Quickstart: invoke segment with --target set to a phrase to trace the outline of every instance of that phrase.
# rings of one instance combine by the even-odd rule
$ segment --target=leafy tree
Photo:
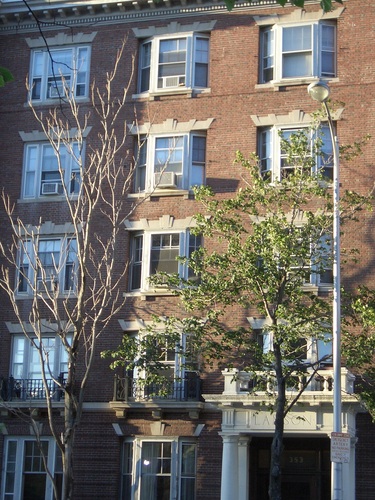
[[[287,4],[293,5],[298,7],[303,8],[305,3],[305,0],[276,0],[279,5],[284,6]],[[326,12],[328,12],[332,10],[332,0],[321,0],[320,3],[321,8]],[[237,0],[224,0],[228,10],[231,11],[234,7],[236,4]],[[337,3],[343,4],[343,0],[333,0]]]
[[[330,294],[318,292],[317,280],[327,283],[331,280],[332,258],[331,232],[332,224],[332,188],[323,174],[331,159],[324,158],[320,151],[322,145],[317,127],[311,132],[302,130],[280,140],[284,158],[283,179],[271,182],[267,175],[260,173],[259,159],[254,154],[248,159],[238,152],[235,163],[241,175],[242,185],[231,199],[215,194],[208,186],[195,189],[196,198],[202,205],[202,211],[195,216],[196,226],[190,231],[204,238],[204,246],[182,261],[189,264],[191,278],[185,281],[178,276],[158,275],[153,278],[154,283],[170,287],[181,300],[185,317],[157,318],[155,323],[135,337],[125,336],[118,350],[104,352],[104,356],[113,358],[112,367],[123,366],[128,370],[138,370],[146,384],[159,378],[161,386],[163,362],[158,353],[160,349],[180,343],[181,332],[188,332],[188,341],[180,350],[182,359],[195,360],[198,354],[203,362],[214,364],[223,361],[223,367],[232,367],[251,372],[257,390],[270,390],[269,407],[275,418],[275,430],[272,443],[269,485],[269,496],[271,500],[281,499],[281,466],[285,418],[315,374],[322,359],[306,362],[304,354],[311,339],[326,341],[330,331],[332,314]],[[256,333],[247,323],[232,324],[238,307],[243,307],[247,315],[263,319],[270,343],[269,352],[263,352],[256,339]],[[343,194],[341,202],[341,223],[354,218],[356,211],[361,209],[365,199],[351,192]],[[316,173],[317,158],[324,167]],[[287,390],[294,387],[293,394]]]
[[[375,290],[369,288],[365,286],[360,286],[354,296],[346,297],[346,314],[344,326],[342,334],[342,352],[348,366],[352,368],[357,377],[357,391],[361,401],[364,403],[372,418],[375,422],[375,315]]]

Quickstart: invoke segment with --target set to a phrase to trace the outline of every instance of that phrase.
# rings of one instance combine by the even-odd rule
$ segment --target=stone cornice
[[[29,0],[31,12],[22,1],[0,1],[0,34],[30,32],[35,32],[40,30],[33,16],[35,15],[42,26],[43,32],[60,28],[71,28],[75,26],[111,24],[138,22],[142,20],[159,19],[166,19],[196,15],[204,15],[216,13],[228,13],[225,3],[220,3],[214,0],[149,0],[124,0],[120,2],[114,0],[110,0],[104,3],[95,0],[85,1],[75,1],[65,2],[60,0],[47,2],[40,0]],[[280,7],[276,0],[255,0],[251,2],[239,2],[233,10],[258,10],[261,8]],[[318,2],[312,1],[307,3],[317,4]]]

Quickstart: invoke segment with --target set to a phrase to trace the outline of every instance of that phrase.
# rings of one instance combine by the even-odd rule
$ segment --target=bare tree
[[[27,398],[45,398],[48,412],[48,424],[62,457],[63,487],[60,493],[53,471],[48,470],[39,433],[39,427],[32,410],[17,411],[6,400],[1,403],[29,420],[36,436],[47,473],[53,484],[55,498],[65,500],[72,499],[74,482],[73,461],[75,433],[81,419],[87,384],[97,349],[98,337],[103,333],[111,319],[123,305],[124,299],[120,292],[126,269],[115,269],[117,244],[123,221],[134,208],[126,203],[126,194],[129,190],[132,176],[126,141],[127,133],[126,115],[127,97],[132,75],[120,96],[114,95],[114,83],[125,45],[125,41],[118,51],[113,70],[106,74],[104,90],[100,90],[96,84],[92,84],[90,110],[80,107],[71,90],[74,86],[60,75],[55,76],[64,93],[60,97],[58,107],[44,114],[36,109],[30,99],[30,107],[53,152],[53,160],[58,175],[41,185],[45,193],[49,190],[62,196],[64,205],[58,206],[66,221],[57,228],[61,236],[58,249],[45,240],[45,235],[56,228],[49,214],[43,214],[35,224],[20,217],[18,207],[12,203],[7,195],[3,193],[3,200],[12,231],[12,243],[0,247],[5,264],[1,267],[0,286],[7,294],[22,332],[39,356],[40,366],[40,382],[30,381],[27,388],[14,377],[6,388],[8,398],[27,394]],[[67,371],[57,375],[50,358],[51,348],[46,341],[46,332],[52,334],[63,347]],[[53,413],[58,401],[64,405],[63,432]],[[25,301],[20,308],[19,293],[25,293],[29,299],[28,317],[25,317]],[[68,160],[71,166],[69,177],[65,166]]]

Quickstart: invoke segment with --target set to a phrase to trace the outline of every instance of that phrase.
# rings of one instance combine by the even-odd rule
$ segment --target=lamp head
[[[326,83],[319,81],[318,82],[314,82],[310,84],[307,88],[308,93],[312,99],[313,99],[321,103],[325,102],[328,98],[330,94],[330,89],[329,87]]]

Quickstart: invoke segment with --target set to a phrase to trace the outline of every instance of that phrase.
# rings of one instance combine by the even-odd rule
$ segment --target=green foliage
[[[4,85],[14,80],[14,78],[11,72],[6,68],[0,66],[0,87],[6,86]]]
[[[188,333],[191,353],[183,353],[185,358],[199,357],[201,362],[212,364],[223,361],[223,367],[232,367],[253,372],[260,369],[275,370],[278,364],[284,379],[295,376],[295,370],[304,370],[307,366],[301,354],[306,348],[306,339],[326,339],[331,327],[331,301],[320,295],[310,276],[316,277],[332,267],[331,236],[332,220],[332,188],[320,172],[315,173],[315,162],[320,153],[321,142],[317,130],[296,132],[286,139],[281,138],[282,148],[288,167],[288,174],[280,180],[273,182],[260,174],[259,161],[255,154],[247,158],[240,152],[236,153],[235,166],[242,177],[242,185],[231,199],[216,195],[208,186],[196,188],[195,195],[203,210],[195,216],[195,226],[190,231],[203,237],[205,245],[188,258],[181,259],[193,272],[194,280],[184,280],[176,274],[172,276],[162,273],[153,277],[151,283],[167,285],[181,300],[185,317],[159,319],[136,338],[125,337],[118,351],[104,353],[113,359],[112,367],[124,366],[147,373],[162,370],[163,362],[153,347],[179,344],[182,331]],[[272,337],[272,351],[264,354],[257,341],[257,335],[245,320],[234,326],[231,316],[238,306],[243,307],[247,314],[265,320],[266,330]],[[360,206],[364,204],[364,198],[350,193],[342,197],[342,223],[353,218]],[[310,137],[316,137],[312,145]]]
[[[297,7],[303,8],[304,6],[305,1],[303,0],[276,0],[278,4],[279,4],[284,7],[287,3],[293,5]],[[320,5],[324,12],[328,12],[332,10],[332,0],[321,0]],[[236,3],[236,0],[224,0],[226,6],[229,11],[231,11],[234,7]],[[333,0],[337,3],[342,4],[344,0]]]

